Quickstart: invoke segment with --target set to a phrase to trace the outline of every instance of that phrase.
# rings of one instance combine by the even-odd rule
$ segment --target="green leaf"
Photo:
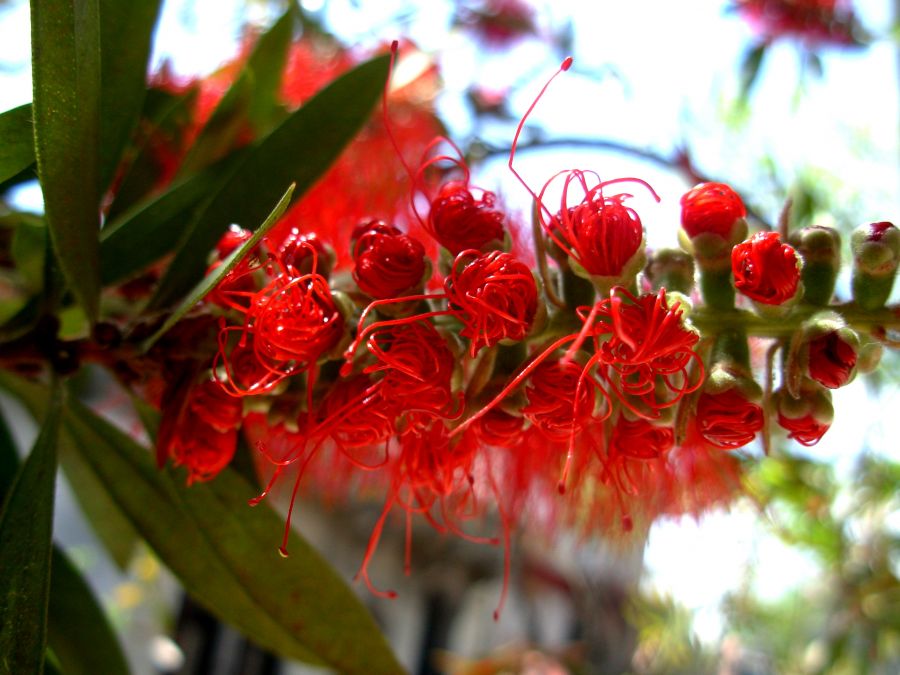
[[[54,545],[52,553],[50,592],[48,608],[48,646],[54,657],[64,664],[64,672],[68,675],[91,675],[97,673],[113,675],[128,672],[127,664],[116,637],[89,587],[62,551]],[[0,413],[0,504],[11,485],[20,464],[13,440],[4,419]]]
[[[739,99],[745,105],[749,100],[750,95],[759,75],[762,62],[768,47],[767,43],[763,42],[747,50],[744,55],[741,65],[741,87]]]
[[[240,134],[252,128],[258,138],[268,132],[278,106],[278,94],[288,50],[292,38],[295,10],[292,5],[268,31],[261,36],[238,77],[221,100],[197,138],[179,170],[180,175],[191,173],[218,159],[235,146]]]
[[[149,338],[143,343],[142,347],[145,352],[164,334],[170,329],[210,292],[211,292],[226,275],[237,266],[239,262],[255,248],[281,217],[288,207],[295,185],[291,184],[273,210],[255,232],[251,238],[235,250],[225,261],[209,274],[203,278],[171,314],[160,328]]]
[[[69,435],[63,433],[59,442],[61,466],[84,516],[114,562],[120,570],[125,571],[131,561],[138,539],[138,534],[131,523],[120,510],[90,466],[78,452]]]
[[[100,277],[99,272],[99,204],[100,200],[98,154],[100,135],[100,37],[98,0],[31,0],[32,51],[34,98],[33,104],[36,157],[48,224],[58,264],[71,290],[90,318],[95,321],[99,312]]]
[[[32,113],[31,104],[26,104],[0,114],[0,183],[12,178],[34,163],[34,136],[32,124]]]
[[[162,0],[100,0],[100,29],[101,79],[100,118],[103,122],[100,133],[100,178],[99,187],[103,192],[111,181],[139,117],[146,89],[146,73],[152,38]]]
[[[336,80],[289,117],[250,151],[191,225],[174,259],[150,303],[152,310],[168,306],[180,298],[204,275],[207,254],[231,222],[247,227],[261,221],[269,205],[277,200],[284,185],[296,182],[295,201],[325,172],[367,120],[383,88],[388,72],[388,56],[379,56],[361,65]]]
[[[57,451],[56,446],[62,406],[62,389],[56,384],[51,394],[44,424],[31,452],[8,492],[0,518],[0,651],[0,665],[5,673],[42,673],[46,643],[47,606],[49,590]]]
[[[185,224],[192,220],[194,212],[208,203],[210,194],[217,191],[226,175],[240,157],[228,157],[218,164],[175,185],[159,196],[140,204],[103,229],[101,236],[100,250],[102,269],[101,276],[103,285],[108,285],[122,280],[134,274],[169,253],[185,235]]]
[[[160,156],[168,149],[175,155],[183,145],[185,134],[191,124],[198,93],[196,86],[182,95],[174,95],[158,89],[147,89],[141,116],[142,121],[122,164],[122,178],[113,196],[113,201],[107,213],[106,226],[120,219],[123,213],[131,209],[140,201],[153,194],[160,181],[163,168]]]
[[[43,286],[45,271],[45,259],[47,251],[47,230],[46,226],[41,218],[32,214],[22,213],[16,215],[16,222],[10,254],[11,253],[15,268],[26,289],[33,293],[40,291]]]
[[[183,472],[158,471],[148,450],[77,402],[71,403],[64,427],[103,486],[165,564],[179,577],[188,591],[200,602],[258,644],[286,657],[327,665],[344,674],[403,673],[367,611],[331,567],[298,535],[292,534],[289,545],[291,557],[283,560],[276,552],[283,521],[265,503],[252,509],[246,503],[257,491],[233,471],[226,469],[213,482],[185,487]],[[46,390],[0,371],[0,384],[20,399],[34,413],[46,405]]]
[[[66,556],[58,547],[54,547],[52,554],[52,570],[48,614],[48,644],[61,666],[61,671],[68,675],[124,675],[130,671],[118,640],[110,625],[105,613],[99,605],[90,588]]]
[[[19,460],[14,441],[1,409],[0,410],[0,506],[4,502],[6,494],[13,483],[19,469]]]

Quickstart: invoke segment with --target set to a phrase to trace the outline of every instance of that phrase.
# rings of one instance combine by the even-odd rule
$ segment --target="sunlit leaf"
[[[8,673],[40,673],[43,667],[46,638],[47,605],[50,586],[52,535],[58,436],[62,409],[62,389],[55,385],[47,403],[46,389],[44,402],[46,413],[41,431],[30,454],[7,492],[0,518],[0,642],[0,665]]]
[[[293,199],[298,199],[327,169],[368,118],[383,88],[388,70],[388,56],[380,56],[361,65],[336,80],[289,117],[250,151],[191,225],[189,230],[150,304],[150,308],[162,308],[178,300],[203,276],[207,255],[229,224],[236,223],[244,227],[252,227],[262,220],[270,204],[277,200],[284,186],[291,183],[298,184]]]
[[[98,316],[100,287],[99,260],[99,171],[98,152],[100,136],[100,37],[98,0],[31,0],[32,59],[34,94],[33,106],[36,156],[48,224],[58,265],[74,295],[92,320]]]
[[[26,104],[16,108],[0,113],[0,183],[12,178],[34,163],[34,136],[32,124],[32,113],[31,104]]]

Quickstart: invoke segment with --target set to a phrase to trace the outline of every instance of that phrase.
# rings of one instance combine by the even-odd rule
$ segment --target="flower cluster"
[[[737,454],[776,423],[803,446],[818,443],[832,421],[830,391],[853,379],[867,337],[829,305],[839,258],[827,252],[836,235],[822,228],[785,237],[770,231],[748,236],[745,205],[733,188],[721,183],[699,184],[682,197],[682,251],[647,251],[641,217],[629,204],[629,184],[659,196],[640,178],[603,178],[592,170],[573,169],[552,176],[536,191],[514,169],[516,144],[528,116],[549,85],[549,80],[518,125],[508,165],[534,201],[535,232],[531,247],[523,246],[519,225],[493,192],[475,186],[462,152],[450,140],[435,136],[419,142],[399,129],[386,94],[381,132],[401,171],[386,183],[404,185],[405,195],[379,201],[385,176],[366,176],[343,161],[206,296],[201,314],[215,317],[215,354],[169,386],[179,395],[164,398],[158,458],[187,466],[191,481],[212,479],[231,459],[241,429],[268,483],[260,500],[290,472],[294,481],[284,544],[299,485],[336,499],[361,491],[384,499],[359,574],[374,594],[387,595],[369,578],[369,565],[391,512],[420,517],[437,530],[482,543],[504,543],[508,560],[511,531],[526,519],[568,525],[586,534],[643,531],[661,514],[694,514],[729,499],[739,490],[742,457]],[[864,297],[874,307],[897,268],[896,227],[878,223],[857,238],[862,295],[875,277],[881,295]],[[752,355],[747,326],[771,326],[772,345],[762,388],[754,379],[763,366]],[[210,267],[215,267],[251,234],[235,227],[220,240]],[[499,516],[499,530],[486,536],[471,521],[489,512]],[[348,173],[358,180],[360,200],[346,200]],[[775,351],[784,357],[780,376],[772,370]],[[561,201],[550,203],[548,188],[560,185]]]

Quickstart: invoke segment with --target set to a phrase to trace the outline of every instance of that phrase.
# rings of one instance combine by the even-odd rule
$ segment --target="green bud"
[[[900,231],[890,222],[879,222],[860,226],[851,234],[851,248],[854,259],[852,286],[854,299],[861,308],[869,310],[881,308],[890,296],[900,259]]]
[[[658,290],[663,287],[668,291],[676,291],[685,295],[689,295],[693,289],[695,269],[694,260],[688,253],[680,250],[667,248],[658,250],[651,253],[644,269],[644,275],[650,282],[653,289]]]
[[[801,277],[803,288],[803,301],[811,304],[823,306],[830,302],[834,292],[835,283],[840,267],[840,235],[835,229],[821,226],[811,226],[795,231],[789,238],[789,242],[798,252],[803,262]]]

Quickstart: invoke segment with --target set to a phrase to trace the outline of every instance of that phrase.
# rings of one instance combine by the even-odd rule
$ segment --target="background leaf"
[[[329,666],[342,673],[403,673],[368,612],[332,568],[300,537],[293,533],[290,540],[291,557],[283,560],[276,552],[284,522],[265,504],[250,509],[246,501],[256,494],[254,487],[228,468],[210,483],[185,487],[183,472],[157,471],[149,451],[77,402],[72,402],[63,427],[110,495],[160,557],[200,602],[261,646],[284,656]],[[0,384],[23,401],[33,413],[39,413],[45,405],[46,389],[0,372]]]
[[[38,172],[44,197],[45,211],[57,260],[69,286],[91,320],[98,317],[100,284],[99,265],[99,165],[100,37],[98,0],[31,0],[34,133]]]
[[[103,122],[100,131],[100,190],[105,191],[113,177],[125,148],[137,122],[142,107],[146,86],[147,65],[151,46],[151,42],[162,0],[100,0],[100,29],[101,79],[100,118]]]
[[[179,169],[181,175],[192,173],[221,157],[230,149],[234,147],[242,134],[252,129],[258,139],[270,131],[278,106],[278,96],[283,71],[292,37],[296,9],[292,5],[266,33],[261,36],[237,78],[224,96],[199,134]]]
[[[0,183],[12,178],[34,163],[34,139],[32,123],[32,111],[31,104],[26,104],[0,114]]]
[[[233,156],[200,173],[185,179],[157,197],[141,203],[104,228],[101,234],[100,250],[102,269],[101,278],[104,285],[115,283],[135,274],[171,251],[185,235],[184,225],[193,219],[193,213],[210,199],[209,195],[214,194],[221,184],[223,177],[241,157]]]
[[[0,665],[5,673],[40,673],[43,667],[46,638],[46,626],[50,573],[57,450],[56,446],[62,408],[62,390],[57,384],[52,391],[48,406],[45,396],[46,416],[41,431],[30,454],[8,492],[0,518],[0,651]]]
[[[386,55],[374,58],[337,79],[288,118],[249,152],[192,224],[150,303],[151,308],[158,309],[169,305],[185,294],[204,274],[207,254],[230,223],[235,223],[250,228],[262,220],[269,205],[277,200],[285,184],[297,183],[294,200],[302,196],[327,169],[366,121],[380,95],[387,77],[389,60]]]
[[[66,556],[58,547],[54,547],[52,554],[52,570],[48,614],[48,644],[61,666],[61,670],[67,675],[122,675],[128,673],[129,669],[120,645],[104,612],[98,604],[90,588]]]
[[[256,230],[252,237],[230,254],[223,263],[201,280],[198,284],[169,316],[161,327],[149,338],[142,345],[144,351],[148,350],[158,339],[170,329],[212,290],[246,256],[260,243],[262,239],[278,221],[284,213],[290,201],[295,185],[291,184],[267,218]]]

